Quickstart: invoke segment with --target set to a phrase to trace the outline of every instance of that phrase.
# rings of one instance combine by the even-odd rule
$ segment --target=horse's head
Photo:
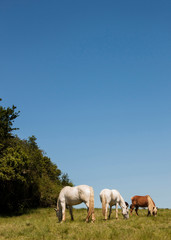
[[[156,217],[157,213],[157,207],[155,207],[157,206],[153,207],[153,212],[152,212],[155,217]]]
[[[126,206],[122,207],[122,214],[126,220],[127,219],[129,218],[129,211],[128,206],[124,205]]]
[[[54,209],[56,212],[56,218],[57,216],[60,223],[62,220],[62,211],[58,209],[54,208]]]

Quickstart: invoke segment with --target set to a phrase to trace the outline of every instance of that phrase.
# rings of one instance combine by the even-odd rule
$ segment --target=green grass
[[[158,209],[158,217],[147,217],[147,210],[139,210],[139,217],[135,216],[135,212],[128,220],[123,219],[120,211],[118,220],[115,219],[115,210],[113,210],[110,220],[104,222],[101,209],[95,209],[96,219],[95,223],[85,223],[86,213],[86,209],[74,209],[74,221],[70,220],[69,212],[67,211],[65,223],[58,223],[55,212],[52,207],[46,209],[41,209],[33,210],[28,213],[21,216],[5,217],[0,216],[0,240],[10,239],[13,240],[56,240],[60,239],[69,240],[92,240],[96,239],[101,240],[111,239],[134,240],[144,240],[148,239],[153,240],[153,239],[162,240],[171,240],[171,209]]]

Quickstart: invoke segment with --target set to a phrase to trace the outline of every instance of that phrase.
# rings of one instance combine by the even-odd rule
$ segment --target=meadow
[[[70,220],[69,212],[66,213],[66,223],[59,223],[53,208],[48,208],[42,209],[43,208],[29,211],[29,212],[20,216],[0,216],[0,240],[4,240],[8,239],[15,240],[56,240],[60,239],[69,240],[102,240],[106,239],[139,240],[154,239],[167,240],[171,239],[171,209],[159,209],[157,217],[147,217],[147,209],[139,209],[139,217],[135,216],[135,211],[131,217],[127,220],[124,220],[119,209],[119,219],[115,220],[115,208],[112,212],[111,219],[107,221],[103,220],[102,212],[101,209],[95,209],[95,213],[96,219],[95,223],[85,223],[86,209],[74,209],[73,213],[74,215],[74,221]]]

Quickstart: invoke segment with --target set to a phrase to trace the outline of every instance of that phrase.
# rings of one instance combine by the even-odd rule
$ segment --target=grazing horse
[[[135,210],[137,217],[138,215],[138,208],[141,207],[148,207],[148,215],[146,216],[152,215],[156,216],[157,214],[157,207],[156,207],[154,202],[150,196],[148,195],[144,196],[135,196],[131,198],[132,202],[132,204],[130,206],[130,212],[132,216],[132,212],[135,207]]]
[[[111,212],[112,210],[112,206],[115,205],[116,205],[116,219],[118,219],[118,206],[119,204],[122,209],[122,213],[124,217],[124,218],[128,219],[129,217],[129,211],[127,206],[123,198],[117,190],[115,190],[103,189],[100,193],[100,199],[102,203],[102,212],[104,217],[105,215],[105,220],[107,220],[107,212],[109,205],[110,207],[110,209],[108,219],[110,219]]]
[[[71,220],[74,220],[72,210],[72,206],[75,205],[79,204],[83,202],[85,203],[88,209],[87,208],[88,211],[86,219],[86,222],[88,222],[90,217],[92,216],[92,222],[96,221],[95,220],[94,211],[94,192],[92,187],[85,185],[80,185],[73,187],[67,186],[62,189],[59,195],[57,202],[57,209],[54,209],[59,220],[59,222],[64,221],[65,221],[65,211],[66,207],[70,209],[69,210],[71,216]]]

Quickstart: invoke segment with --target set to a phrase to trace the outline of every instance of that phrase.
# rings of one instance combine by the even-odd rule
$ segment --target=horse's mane
[[[149,204],[153,205],[154,208],[155,206],[155,204],[151,197],[148,195],[147,194]]]
[[[148,204],[148,208],[151,214],[152,214],[153,210],[153,207],[155,207],[155,204],[151,197],[148,195],[147,194]]]
[[[120,203],[119,203],[121,207],[127,207],[125,202],[122,196],[120,194]]]
[[[60,222],[62,219],[62,210],[60,198],[58,196],[57,205],[57,210],[59,213],[58,212],[59,215],[58,216]]]

